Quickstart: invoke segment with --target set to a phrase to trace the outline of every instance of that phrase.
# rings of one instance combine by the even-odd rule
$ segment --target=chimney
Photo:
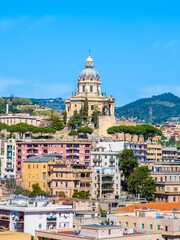
[[[7,102],[6,107],[6,114],[10,113],[9,112],[9,104]]]

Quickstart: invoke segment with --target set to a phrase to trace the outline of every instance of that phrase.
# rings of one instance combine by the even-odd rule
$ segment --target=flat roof
[[[84,225],[80,227],[83,228],[88,228],[101,229],[105,229],[108,228],[106,229],[113,228],[122,228],[122,226],[118,225],[103,225],[94,224],[90,225]]]
[[[23,206],[7,204],[6,205],[4,204],[0,204],[0,210],[14,211],[17,212],[17,211],[24,212],[43,212],[60,211],[72,211],[73,209],[71,205],[56,205],[56,204],[49,206],[36,206],[38,207],[32,206]]]

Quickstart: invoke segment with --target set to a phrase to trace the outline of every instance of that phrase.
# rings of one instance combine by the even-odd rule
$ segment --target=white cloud
[[[167,49],[175,45],[178,41],[179,40],[173,40],[169,42],[165,45],[165,48]]]

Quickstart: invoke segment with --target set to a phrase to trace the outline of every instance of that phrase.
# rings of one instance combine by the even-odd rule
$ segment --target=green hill
[[[36,103],[41,106],[51,108],[57,111],[61,112],[65,110],[65,102],[62,98],[58,98],[52,99],[54,98],[46,99],[40,99],[30,98],[29,101],[30,99],[32,103]]]
[[[145,120],[145,122],[150,122],[152,121],[156,123],[161,123],[166,121],[171,120],[174,118],[179,119],[180,117],[180,98],[176,96],[171,93],[164,93],[164,94],[153,96],[150,98],[143,98],[128,104],[122,107],[119,107],[115,108],[115,116],[118,118],[131,118],[129,117],[137,118],[137,120]],[[152,118],[151,115],[151,111],[152,113]]]

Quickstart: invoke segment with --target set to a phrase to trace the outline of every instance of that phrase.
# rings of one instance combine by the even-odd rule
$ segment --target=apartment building
[[[58,164],[51,164],[50,163],[48,173],[49,171],[49,186],[52,195],[58,195],[58,192],[63,191],[64,191],[67,197],[72,197],[73,193],[76,191],[90,191],[91,197],[95,197],[92,188],[93,174],[94,174],[92,169],[88,168],[87,169],[84,165],[76,164],[72,164],[60,163]]]
[[[92,151],[91,154],[91,166],[94,167],[98,166],[99,167],[113,167],[118,166],[119,159],[118,161],[117,156],[118,152],[114,152],[106,151],[106,148],[102,147],[101,147],[96,150],[97,151]]]
[[[39,185],[43,191],[48,192],[50,191],[48,181],[48,166],[54,164],[58,163],[60,161],[61,157],[60,155],[56,153],[54,153],[44,156],[34,156],[30,157],[26,160],[23,163],[23,173],[22,184],[23,188],[28,190],[32,191],[32,185],[36,183],[39,183]]]
[[[137,157],[137,160],[140,161],[146,161],[147,151],[146,153],[147,149],[147,144],[143,142],[142,143],[140,142],[126,142],[128,143],[124,143],[124,149],[129,149],[133,150],[134,155],[138,156]]]
[[[121,185],[121,174],[118,167],[94,167],[93,169],[94,173],[93,180],[93,184],[92,186],[94,194],[97,198],[104,199],[117,199],[120,197]]]
[[[162,158],[167,159],[176,159],[178,155],[177,147],[162,147]]]
[[[39,230],[67,228],[72,228],[73,224],[73,211],[71,205],[63,205],[51,204],[47,201],[40,201],[36,200],[34,201],[30,200],[27,202],[21,201],[21,204],[17,204],[8,203],[0,204],[0,225],[2,230],[7,231],[7,230],[11,231],[15,231],[29,233],[32,235],[35,235],[35,230]]]
[[[4,142],[4,160],[2,157],[2,161],[3,160],[1,169],[2,175],[1,173],[2,178],[13,178],[15,177],[16,163],[16,140],[14,139],[9,139],[5,141]]]
[[[123,229],[128,228],[133,228],[137,230],[161,232],[164,240],[176,239],[176,240],[180,238],[180,203],[148,203],[146,204],[135,204],[124,207],[117,210],[112,214],[108,215],[108,218],[116,224],[121,225]]]
[[[16,175],[17,179],[22,177],[23,167],[23,162],[27,159],[32,156],[40,156],[49,154],[53,153],[57,153],[60,154],[61,158],[64,162],[74,163],[86,165],[87,167],[90,166],[91,160],[91,143],[89,142],[65,142],[58,140],[33,140],[30,139],[26,140],[18,140],[16,143]]]
[[[105,149],[104,151],[111,152],[115,152],[116,155],[119,151],[120,152],[125,149],[129,149],[133,150],[135,156],[136,154],[137,158],[137,159],[139,162],[144,161],[151,161],[155,160],[158,161],[162,159],[162,147],[160,144],[147,142],[129,142],[119,141],[115,142],[99,142],[97,145],[96,151],[99,148],[101,148],[101,150],[103,146]]]

